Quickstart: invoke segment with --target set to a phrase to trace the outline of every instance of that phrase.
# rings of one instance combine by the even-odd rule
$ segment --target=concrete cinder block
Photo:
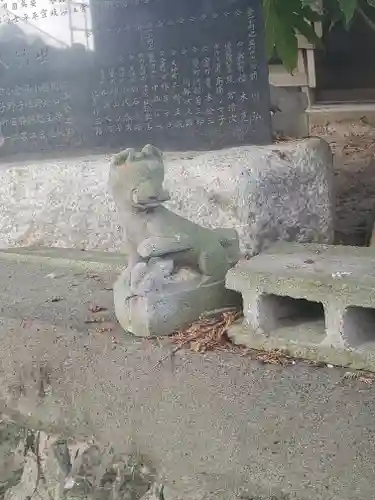
[[[228,272],[225,286],[242,294],[244,306],[244,322],[232,328],[230,335],[234,341],[255,348],[271,349],[276,348],[286,349],[294,355],[360,368],[375,370],[375,251],[370,248],[318,245],[320,244],[298,244],[278,243],[267,251],[247,261],[243,261]]]

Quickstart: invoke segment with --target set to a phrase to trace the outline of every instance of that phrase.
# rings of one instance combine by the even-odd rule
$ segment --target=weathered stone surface
[[[121,275],[114,286],[115,311],[120,323],[125,330],[139,336],[167,335],[197,320],[202,313],[232,306],[241,302],[239,295],[225,289],[225,274],[238,260],[240,255],[238,236],[234,229],[207,229],[177,215],[162,205],[170,196],[163,188],[164,166],[161,151],[148,144],[139,153],[130,148],[113,157],[109,177],[109,185],[115,201],[121,224],[124,230],[125,242],[129,258],[128,267]]]
[[[93,435],[99,445],[113,444],[117,455],[139,453],[157,473],[165,487],[164,500],[329,500],[360,500],[372,498],[374,486],[373,468],[375,421],[375,395],[372,387],[356,381],[343,380],[344,370],[312,367],[301,363],[289,367],[262,365],[246,357],[223,352],[199,354],[181,350],[172,356],[172,348],[164,341],[157,342],[125,335],[115,320],[110,286],[118,271],[116,257],[113,266],[103,266],[100,253],[96,262],[92,251],[91,261],[74,263],[64,250],[49,249],[49,257],[37,258],[37,252],[24,250],[21,254],[0,253],[0,282],[6,285],[0,318],[0,408],[24,426],[63,436],[74,436],[76,441],[85,442]],[[51,369],[49,390],[41,391],[36,369],[47,362]],[[91,304],[107,307],[108,311],[94,313],[89,310]],[[102,315],[111,320],[111,331],[103,331]],[[49,302],[50,295],[61,296],[61,301]]]
[[[245,262],[240,263],[228,272],[226,283],[228,288],[242,293],[244,304],[244,322],[242,326],[237,325],[232,328],[229,334],[234,341],[255,348],[272,349],[276,347],[288,349],[294,355],[359,368],[375,370],[375,255],[372,249],[360,247],[346,247],[311,244],[296,244],[278,243],[267,251]]]
[[[235,228],[239,235],[242,250],[253,256],[277,240],[328,243],[333,241],[333,195],[332,191],[333,175],[332,154],[328,143],[315,137],[303,141],[275,144],[271,146],[234,148],[205,154],[181,163],[171,163],[167,166],[165,186],[171,195],[171,199],[167,204],[172,210],[193,221],[208,227],[218,227]]]
[[[272,122],[272,127],[274,135],[283,137],[302,138],[308,136],[308,122],[306,112],[308,105],[307,95],[303,93],[300,88],[287,88],[270,85],[270,94],[272,114],[271,116]]]

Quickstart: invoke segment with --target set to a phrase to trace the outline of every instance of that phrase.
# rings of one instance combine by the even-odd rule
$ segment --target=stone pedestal
[[[137,336],[145,337],[154,336],[166,336],[198,320],[201,314],[225,308],[241,306],[242,300],[239,293],[226,289],[224,280],[213,283],[205,283],[198,278],[181,282],[176,282],[165,285],[161,290],[148,292],[141,295],[132,295],[128,286],[127,271],[125,270],[114,284],[114,301],[116,317],[124,330]]]

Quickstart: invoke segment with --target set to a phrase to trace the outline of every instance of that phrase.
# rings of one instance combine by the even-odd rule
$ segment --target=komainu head
[[[158,163],[163,162],[162,158],[163,156],[162,152],[157,148],[153,146],[148,144],[139,152],[136,151],[132,148],[128,148],[121,152],[113,156],[111,163],[114,166],[121,166],[138,162],[143,162],[145,161]]]
[[[109,186],[116,204],[122,203],[129,203],[134,206],[140,206],[160,203],[168,199],[163,189],[164,171],[163,155],[161,151],[152,145],[146,145],[141,151],[137,152],[133,148],[129,148],[117,154],[112,157],[109,178]]]

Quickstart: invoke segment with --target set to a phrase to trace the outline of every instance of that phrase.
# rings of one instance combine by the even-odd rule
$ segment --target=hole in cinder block
[[[369,342],[375,342],[375,309],[356,306],[350,306],[345,311],[343,316],[342,335],[346,342],[352,347],[356,347]]]
[[[301,335],[307,335],[309,341],[318,342],[324,339],[325,323],[324,307],[321,303],[302,299],[297,299],[287,296],[281,296],[270,294],[261,295],[259,306],[259,318],[261,327],[265,333],[272,334],[277,333],[286,336],[296,335],[300,338]]]

